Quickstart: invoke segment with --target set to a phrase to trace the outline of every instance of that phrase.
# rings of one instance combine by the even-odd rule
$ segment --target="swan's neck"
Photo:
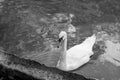
[[[60,57],[60,61],[59,64],[58,64],[61,69],[65,70],[66,68],[66,59],[67,47],[67,38],[63,41],[62,46],[62,52]]]
[[[67,37],[63,42],[62,47],[62,51],[63,51],[61,55],[61,57],[62,61],[66,62],[66,58],[67,48]]]

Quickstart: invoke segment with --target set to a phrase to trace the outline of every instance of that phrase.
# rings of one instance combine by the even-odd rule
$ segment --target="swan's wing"
[[[89,51],[83,47],[79,45],[77,45],[67,50],[67,55],[68,57],[72,56],[70,57],[75,57],[80,58],[85,56],[83,55],[89,54]]]
[[[94,45],[96,40],[96,36],[93,34],[92,36],[87,38],[80,44],[74,46],[67,50],[67,55],[77,56],[76,57],[78,56],[81,57],[87,54],[92,55],[93,55],[93,50],[92,52],[93,45]]]

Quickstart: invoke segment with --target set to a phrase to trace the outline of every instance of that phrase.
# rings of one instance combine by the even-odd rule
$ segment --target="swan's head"
[[[67,37],[67,33],[65,31],[61,31],[59,35],[59,42],[61,42],[61,40],[65,40]]]

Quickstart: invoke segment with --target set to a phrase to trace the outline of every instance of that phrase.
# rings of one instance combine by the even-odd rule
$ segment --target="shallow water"
[[[102,56],[101,54],[100,61],[104,62],[106,60],[110,62],[116,66],[120,66],[120,43],[114,43],[111,41],[107,41],[105,42],[107,49],[106,47],[105,52]]]
[[[105,44],[106,48],[104,54],[101,54],[95,61],[94,59],[95,63],[92,64],[88,63],[82,67],[75,71],[75,73],[82,74],[87,77],[92,77],[97,78],[101,80],[119,80],[120,78],[119,74],[120,76],[120,43],[114,43],[111,41],[107,40],[106,42],[105,40]]]

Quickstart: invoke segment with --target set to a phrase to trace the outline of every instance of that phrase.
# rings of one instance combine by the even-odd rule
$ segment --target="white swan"
[[[94,54],[92,50],[93,45],[95,44],[96,38],[95,34],[94,34],[90,37],[86,38],[85,41],[84,40],[81,44],[77,45],[74,46],[67,50],[67,33],[65,31],[61,31],[59,35],[59,38],[63,40],[62,49],[60,60],[59,59],[58,63],[56,67],[62,70],[67,71],[73,70],[78,68],[89,61],[90,60],[90,56]]]

